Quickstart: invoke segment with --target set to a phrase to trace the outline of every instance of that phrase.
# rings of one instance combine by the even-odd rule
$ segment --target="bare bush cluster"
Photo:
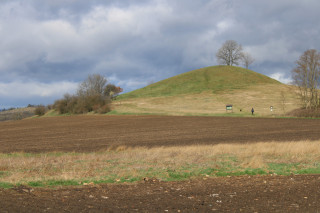
[[[312,118],[319,118],[320,116],[320,110],[319,108],[317,109],[298,109],[294,110],[287,114],[289,116],[297,117]]]
[[[112,99],[122,91],[122,89],[112,84],[107,84],[107,80],[102,76],[98,74],[90,75],[85,81],[80,84],[76,94],[75,95],[65,94],[63,98],[54,102],[53,108],[57,110],[61,114],[69,113],[74,114],[87,113],[93,111],[97,113],[106,113],[110,111],[110,104]]]
[[[35,115],[41,116],[45,114],[47,110],[47,108],[46,107],[42,105],[38,105],[35,109]]]

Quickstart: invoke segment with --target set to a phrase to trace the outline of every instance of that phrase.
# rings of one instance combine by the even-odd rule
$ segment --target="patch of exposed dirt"
[[[211,178],[177,182],[161,182],[154,180],[141,181],[135,184],[110,184],[93,186],[73,187],[68,187],[52,189],[20,187],[12,189],[0,189],[0,211],[3,212],[320,212],[320,175],[303,175],[301,176],[251,176]]]
[[[270,141],[283,141],[320,140],[320,120],[302,119],[243,118],[217,117],[195,117],[161,116],[106,116],[84,115],[86,116],[53,117],[29,119],[20,121],[4,122],[0,123],[0,152],[4,153],[15,152],[39,152],[62,151],[88,152],[106,149],[112,146],[163,146],[203,144],[234,143],[244,143]]]

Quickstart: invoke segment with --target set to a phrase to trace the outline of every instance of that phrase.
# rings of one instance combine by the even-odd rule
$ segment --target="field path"
[[[128,146],[144,146],[148,147],[157,146],[162,146],[229,143],[248,143],[253,142],[276,141],[320,140],[320,120],[306,119],[288,119],[254,118],[212,117],[186,117],[164,116],[114,116],[82,115],[81,116],[57,117],[50,117],[35,119],[28,119],[20,121],[0,122],[0,153],[21,152],[40,152],[63,151],[88,152],[102,150],[123,145]]]

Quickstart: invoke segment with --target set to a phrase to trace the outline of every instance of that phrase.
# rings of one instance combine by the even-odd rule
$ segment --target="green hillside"
[[[169,78],[134,91],[124,94],[119,97],[121,99],[150,97],[173,96],[181,94],[198,94],[204,92],[209,92],[216,93],[221,91],[225,91],[243,89],[256,85],[267,84],[281,84],[281,83],[264,75],[255,72],[250,70],[239,67],[227,66],[213,66],[199,69],[188,72]]]
[[[112,104],[113,114],[147,114],[170,115],[222,115],[245,116],[251,116],[251,109],[254,108],[256,116],[282,116],[291,111],[300,107],[300,100],[295,86],[283,84],[266,76],[244,68],[227,66],[212,66],[184,73],[161,81],[140,89],[121,95]],[[226,112],[226,104],[233,104],[233,113]],[[274,108],[270,112],[270,106]]]

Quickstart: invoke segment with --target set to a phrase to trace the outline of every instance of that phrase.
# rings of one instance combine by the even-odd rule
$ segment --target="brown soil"
[[[249,176],[208,178],[177,182],[161,182],[152,179],[133,184],[116,184],[94,185],[78,187],[65,187],[52,189],[44,188],[30,188],[22,186],[11,189],[0,189],[0,212],[207,212],[211,211],[220,212],[320,212],[320,175],[302,175],[300,176]],[[0,123],[0,152],[6,153],[19,151],[30,152],[65,151],[72,151],[85,152],[105,149],[111,146],[125,145],[130,146],[158,146],[225,143],[243,143],[271,141],[320,140],[320,120],[294,119],[238,118],[203,117],[171,117],[149,116],[75,116],[73,117],[59,117],[35,119]]]
[[[142,116],[96,116],[91,116],[52,117],[36,119],[29,119],[20,121],[4,122],[0,123],[0,152],[4,153],[21,151],[26,152],[72,151],[81,152],[87,152],[101,150],[122,145],[131,146],[161,146],[228,143],[244,143],[270,141],[285,141],[316,140],[320,140],[320,120],[302,119],[241,118],[213,117],[206,117]]]
[[[67,187],[56,189],[51,189],[29,188],[21,186],[13,189],[0,190],[0,211],[3,212],[213,212],[320,212],[320,175],[309,175],[307,176],[252,176],[211,178],[204,180],[195,180],[180,182],[159,182],[156,180],[149,180],[134,184],[117,184],[77,187]]]

